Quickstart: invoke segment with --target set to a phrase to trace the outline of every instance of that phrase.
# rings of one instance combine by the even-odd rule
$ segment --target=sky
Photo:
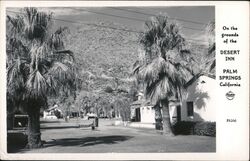
[[[151,19],[149,18],[160,13],[165,13],[171,18],[176,20],[182,27],[181,32],[186,39],[190,39],[190,41],[196,40],[201,43],[206,41],[206,36],[204,30],[205,28],[205,24],[215,20],[215,8],[212,6],[187,6],[183,7],[177,6],[179,7],[118,7],[114,8],[110,7],[92,7],[84,8],[76,7],[58,8],[54,7],[46,8],[38,8],[42,11],[49,12],[54,12],[54,18],[57,19],[69,21],[73,21],[89,23],[103,22],[112,22],[116,23],[121,24],[132,30],[143,31],[145,21]],[[72,23],[57,21],[56,24],[59,25],[72,27],[76,25]],[[6,10],[16,10],[18,9],[13,8],[12,8]],[[120,18],[122,17],[128,17],[126,18]],[[191,20],[193,22],[187,22]]]

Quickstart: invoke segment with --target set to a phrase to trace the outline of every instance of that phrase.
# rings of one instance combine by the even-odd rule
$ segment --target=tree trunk
[[[96,117],[94,118],[95,120],[95,127],[98,127],[99,125],[99,112],[96,104],[95,107]]]
[[[169,105],[169,101],[165,99],[166,100],[162,100],[161,102],[162,108],[162,113],[163,117],[162,115],[163,123],[163,134],[166,135],[170,136],[174,136],[174,135],[171,124],[170,117]]]
[[[28,122],[28,141],[27,148],[34,149],[34,148],[38,148],[42,147],[41,135],[40,130],[40,109],[38,108],[30,107],[27,112],[28,112],[29,119]]]
[[[155,111],[155,129],[158,130],[162,130],[163,129],[162,124],[162,118],[161,109],[159,105],[160,104],[156,104],[154,107]]]

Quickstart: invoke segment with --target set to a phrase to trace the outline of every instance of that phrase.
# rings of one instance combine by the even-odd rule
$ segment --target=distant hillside
[[[76,59],[80,69],[80,73],[87,75],[86,79],[92,77],[90,84],[92,90],[97,90],[102,89],[107,86],[111,86],[113,89],[117,84],[113,78],[125,79],[128,78],[133,63],[137,60],[138,56],[138,49],[140,48],[139,41],[139,34],[137,33],[98,27],[81,25],[72,30],[70,34],[67,39],[66,48],[71,50],[75,53]],[[192,53],[197,61],[192,63],[195,72],[199,72],[201,69],[206,68],[205,65],[207,51],[206,46],[202,46],[193,43],[188,45],[190,45]],[[98,25],[109,26],[126,29],[124,25],[107,22],[99,22]],[[123,82],[119,82],[126,88],[127,84]],[[99,79],[100,77],[105,79]],[[87,86],[89,84],[84,84]]]
[[[106,75],[110,73],[115,72],[115,68],[120,67],[130,67],[137,57],[138,43],[138,33],[127,32],[123,31],[97,27],[85,26],[78,26],[76,31],[72,32],[68,38],[67,48],[68,48],[74,52],[77,58],[77,60],[83,68],[99,74],[97,70],[103,69],[101,72],[106,72]],[[121,28],[125,28],[122,26],[117,24],[105,23],[98,23],[106,26],[111,26]],[[120,75],[124,73],[115,73],[123,77],[128,75]],[[128,70],[122,70],[127,74]]]
[[[136,33],[110,29],[90,26],[81,25],[77,27],[71,32],[67,39],[66,48],[72,50],[76,56],[76,60],[79,65],[80,71],[83,74],[87,72],[93,76],[102,76],[106,78],[112,78],[116,77],[122,79],[128,78],[132,65],[136,60],[138,55],[137,53],[139,46],[138,39],[140,34]],[[98,25],[112,26],[113,27],[126,29],[124,26],[117,24],[107,22],[103,23],[98,23]],[[99,81],[95,80],[95,86],[103,86],[103,81],[97,82]],[[114,86],[113,82],[108,79],[105,85],[109,84],[110,86]]]

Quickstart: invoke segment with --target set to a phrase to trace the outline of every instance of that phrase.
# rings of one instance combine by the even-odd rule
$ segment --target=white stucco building
[[[181,120],[190,121],[212,121],[212,122],[216,121],[216,113],[215,94],[216,90],[215,89],[216,85],[216,81],[213,77],[207,76],[202,75],[194,80],[190,80],[189,85],[187,89],[187,93],[185,97],[182,102],[181,113]]]
[[[175,100],[170,101],[169,105],[170,109],[170,116],[171,122],[182,121],[212,121],[212,122],[216,121],[216,108],[214,94],[215,90],[216,82],[214,78],[207,76],[202,75],[202,76],[192,78],[187,84],[187,89],[186,93],[183,97],[182,102]],[[133,103],[131,107],[131,111],[132,121],[144,123],[155,123],[155,111],[152,107],[149,102],[146,102],[143,98],[143,94],[139,92],[138,96],[138,100]]]
[[[155,111],[153,107],[149,102],[145,100],[142,93],[139,93],[138,96],[138,100],[132,103],[131,110],[131,115],[132,121],[136,122],[147,123],[155,123]],[[169,105],[170,109],[170,116],[171,122],[177,121],[177,119],[180,119],[180,103],[177,101],[170,101]]]

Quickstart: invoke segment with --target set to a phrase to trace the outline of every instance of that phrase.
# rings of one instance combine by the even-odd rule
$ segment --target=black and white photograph
[[[216,152],[216,113],[214,99],[215,73],[215,6],[125,7],[114,7],[6,7],[6,56],[7,88],[6,92],[7,102],[7,153],[137,153],[202,152],[211,153]]]
[[[76,1],[0,1],[0,79],[0,160],[30,160],[249,160],[249,32],[249,2],[180,1],[179,3],[170,1]]]

